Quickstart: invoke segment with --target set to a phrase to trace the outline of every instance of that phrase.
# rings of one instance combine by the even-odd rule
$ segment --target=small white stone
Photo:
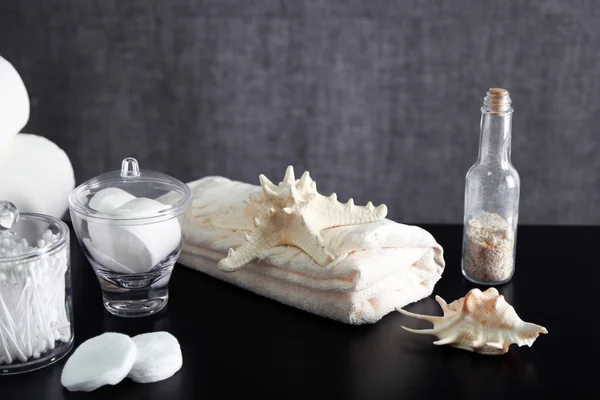
[[[166,331],[156,332],[143,334],[133,337],[133,341],[136,345],[138,350],[137,358],[131,370],[127,376],[134,381],[140,383],[149,383],[164,380],[171,377],[181,368],[183,363],[181,349],[179,343],[175,337]]]
[[[53,236],[51,231],[50,230],[46,230],[42,236],[42,239],[45,241],[50,241],[52,237]]]
[[[109,332],[87,340],[79,346],[67,361],[62,372],[61,382],[64,387],[71,391],[91,391],[108,384],[116,385],[126,377],[136,359],[137,349],[132,339],[127,335]]]

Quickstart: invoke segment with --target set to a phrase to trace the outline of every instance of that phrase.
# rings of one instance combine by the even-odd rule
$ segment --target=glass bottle
[[[501,88],[492,88],[487,93],[481,109],[480,138],[479,153],[477,161],[466,174],[462,266],[463,275],[473,283],[488,285],[497,285],[508,282],[514,274],[514,263],[516,248],[516,235],[518,220],[520,185],[519,175],[511,163],[511,133],[513,109],[508,91]]]

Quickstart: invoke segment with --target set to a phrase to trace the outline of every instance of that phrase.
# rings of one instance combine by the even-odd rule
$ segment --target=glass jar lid
[[[69,236],[69,229],[65,223],[51,216],[34,213],[20,213],[17,207],[9,201],[0,201],[0,264],[25,261],[50,254],[61,249],[67,241]]]
[[[69,197],[69,209],[85,220],[90,220],[98,222],[114,221],[121,221],[125,223],[151,223],[169,219],[178,216],[186,211],[192,200],[192,193],[188,185],[166,174],[148,170],[140,169],[138,162],[135,158],[127,157],[122,162],[120,170],[116,170],[102,174],[87,181],[73,190]]]

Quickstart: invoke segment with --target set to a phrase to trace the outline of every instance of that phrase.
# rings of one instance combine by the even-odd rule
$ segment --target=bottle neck
[[[503,115],[494,115],[484,112],[481,117],[480,136],[479,162],[493,162],[506,163],[510,162],[512,116],[510,112]]]
[[[478,160],[481,163],[495,163],[505,165],[510,164],[511,150],[511,141],[512,119],[513,107],[512,109],[510,98],[506,93],[501,96],[494,95],[490,91],[484,100],[483,108],[481,108],[480,139],[479,155]]]

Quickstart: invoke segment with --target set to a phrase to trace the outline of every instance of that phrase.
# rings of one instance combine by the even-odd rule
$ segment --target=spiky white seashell
[[[312,180],[307,170],[300,179],[296,181],[293,166],[288,166],[283,181],[276,185],[263,175],[259,175],[262,191],[260,198],[251,197],[244,211],[245,215],[253,218],[254,224],[240,222],[239,215],[231,214],[220,215],[210,220],[212,226],[233,229],[237,229],[251,232],[246,238],[245,243],[219,262],[219,269],[229,272],[238,270],[259,257],[265,251],[276,246],[291,245],[300,248],[319,265],[326,266],[336,258],[327,248],[320,232],[325,229],[340,226],[376,222],[385,218],[388,209],[384,204],[374,208],[371,202],[366,206],[356,206],[351,198],[346,205],[338,202],[335,193],[328,198],[317,192],[316,183]]]
[[[397,308],[399,312],[405,315],[434,323],[433,329],[415,330],[401,326],[407,331],[419,334],[427,334],[437,336],[439,340],[432,342],[436,345],[448,344],[454,347],[487,355],[501,355],[507,353],[511,344],[531,346],[540,333],[547,334],[547,329],[542,326],[526,322],[520,319],[515,310],[495,288],[490,288],[482,293],[479,289],[471,289],[466,296],[448,304],[440,297],[436,295],[436,300],[442,308],[444,316],[431,316],[416,314]]]

